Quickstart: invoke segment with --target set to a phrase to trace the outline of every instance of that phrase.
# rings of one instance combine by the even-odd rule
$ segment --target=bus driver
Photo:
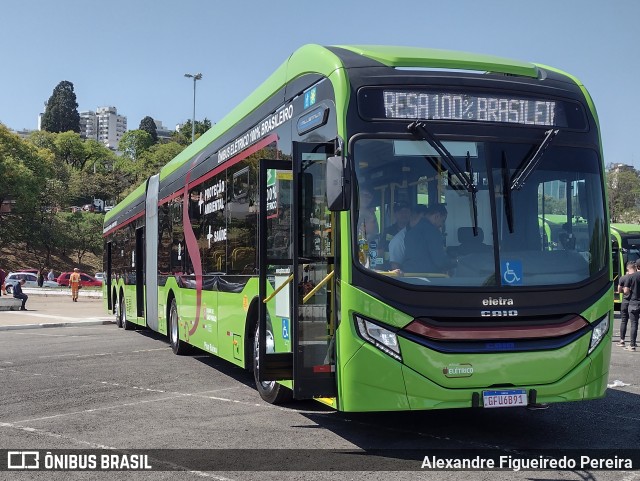
[[[416,225],[406,232],[405,239],[405,256],[402,265],[403,273],[446,273],[454,267],[455,263],[446,253],[443,240],[442,232],[447,216],[447,211],[444,204],[435,204],[428,207],[424,216]]]

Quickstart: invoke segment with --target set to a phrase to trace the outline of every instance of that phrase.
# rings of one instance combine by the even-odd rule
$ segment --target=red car
[[[80,285],[84,287],[91,286],[102,286],[102,281],[98,280],[93,277],[88,275],[85,273],[80,273],[81,278]],[[63,272],[58,276],[57,281],[58,285],[63,286],[69,286],[69,278],[72,272]]]

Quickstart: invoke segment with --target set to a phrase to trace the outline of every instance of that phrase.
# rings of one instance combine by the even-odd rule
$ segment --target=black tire
[[[262,399],[271,404],[280,404],[288,402],[292,400],[292,391],[275,381],[265,381],[263,382],[259,380],[259,323],[256,327],[254,338],[253,365],[253,370],[256,387]],[[273,352],[273,343],[270,346],[269,339],[273,339],[272,333],[267,326],[266,338],[267,336],[267,352]]]
[[[12,289],[13,289],[12,285],[6,285],[5,288],[7,294],[12,294]]]
[[[115,316],[116,324],[118,328],[122,328],[122,320],[120,304],[119,300],[114,296],[114,300],[113,311]]]
[[[135,324],[134,324],[127,320],[126,307],[124,295],[121,296],[120,305],[121,321],[122,327],[126,330],[132,330],[135,328]]]
[[[172,350],[177,355],[184,355],[190,353],[190,346],[185,342],[180,339],[179,323],[178,321],[177,304],[174,297],[171,301],[169,313],[169,339]]]

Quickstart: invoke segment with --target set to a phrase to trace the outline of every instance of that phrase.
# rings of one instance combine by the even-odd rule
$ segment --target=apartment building
[[[100,107],[94,112],[90,111],[80,112],[80,133],[82,138],[93,139],[99,141],[112,150],[117,150],[119,142],[122,136],[127,130],[127,120],[126,116],[118,115],[116,107],[110,106]]]

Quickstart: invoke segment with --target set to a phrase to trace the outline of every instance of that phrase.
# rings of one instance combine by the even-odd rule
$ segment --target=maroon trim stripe
[[[105,237],[109,235],[113,232],[129,224],[139,218],[145,215],[145,210],[143,210],[143,211],[130,218],[121,224],[119,224],[114,227],[108,231],[104,233],[103,232],[103,237]]]
[[[500,327],[496,326],[486,327],[482,326],[474,327],[436,326],[430,325],[425,321],[417,319],[410,323],[405,330],[429,339],[449,341],[472,340],[532,339],[559,337],[576,332],[589,324],[580,316],[576,316],[560,324],[537,325],[529,326],[516,326]]]

